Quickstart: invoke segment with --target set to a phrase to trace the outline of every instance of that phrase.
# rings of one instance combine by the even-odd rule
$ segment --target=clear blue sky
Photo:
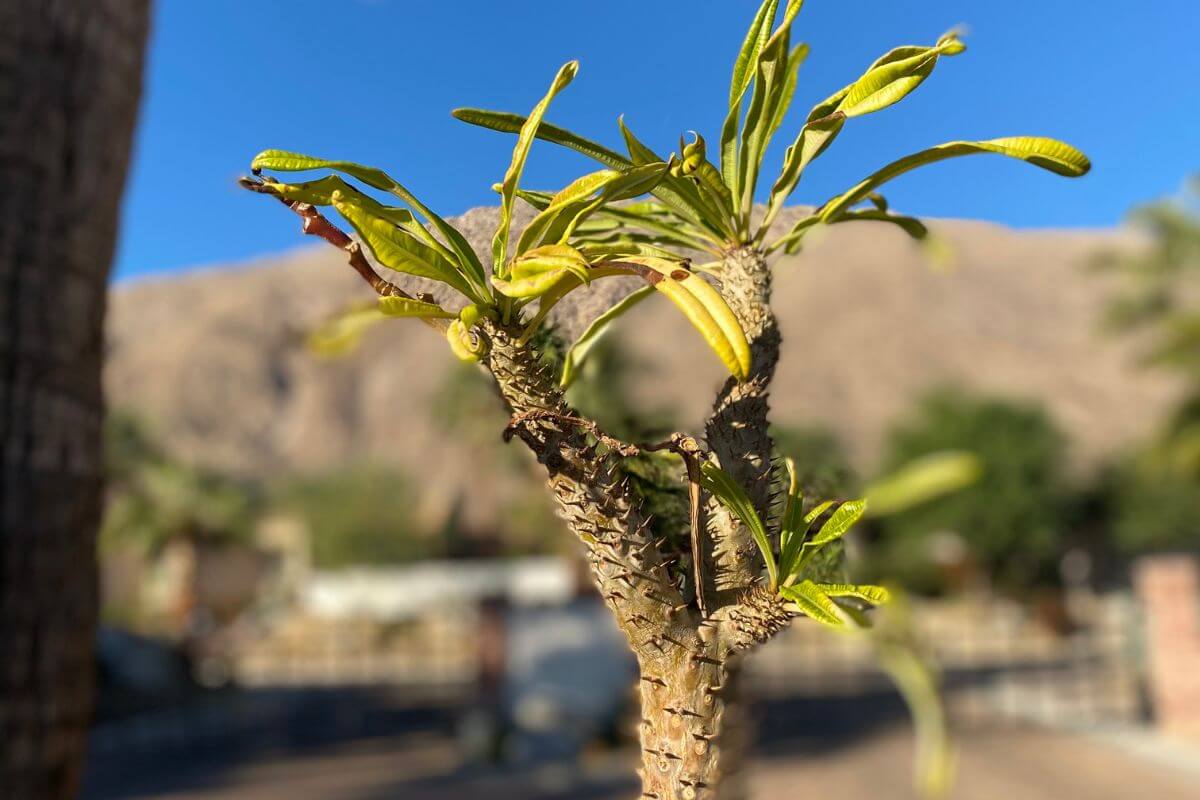
[[[158,0],[145,97],[116,266],[117,279],[208,263],[233,262],[299,245],[297,223],[274,204],[236,189],[233,182],[260,148],[277,147],[383,166],[447,216],[495,200],[489,186],[503,177],[512,138],[464,125],[448,116],[451,107],[469,105],[525,112],[539,98],[561,62],[581,59],[580,77],[554,105],[548,119],[610,144],[620,143],[614,120],[620,112],[642,139],[667,153],[683,130],[696,128],[715,141],[727,97],[729,67],[758,0],[605,0],[470,0]],[[895,157],[945,140],[1035,133],[1062,138],[1084,149],[1096,164],[1091,176],[1070,182],[1017,163],[986,156],[940,164],[897,180],[887,192],[895,209],[919,214],[984,218],[1016,226],[1108,226],[1118,222],[1130,206],[1177,190],[1186,175],[1200,168],[1200,0],[1008,0],[808,0],[793,31],[811,46],[790,120],[777,138],[767,164],[777,164],[784,144],[810,106],[854,78],[874,58],[897,44],[929,44],[952,25],[966,24],[968,53],[942,62],[919,91],[889,111],[852,121],[834,146],[806,175],[794,202],[820,202]],[[595,166],[580,157],[543,143],[535,146],[525,185],[553,189]]]

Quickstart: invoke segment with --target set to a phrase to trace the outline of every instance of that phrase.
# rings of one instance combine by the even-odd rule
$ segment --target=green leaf
[[[705,195],[712,206],[718,209],[723,218],[733,217],[732,192],[725,183],[719,170],[707,160],[705,139],[698,133],[693,130],[694,142],[684,143],[682,135],[680,143],[682,162],[675,167],[681,177],[690,178],[703,195]]]
[[[820,583],[818,585],[822,592],[831,597],[849,597],[861,600],[876,606],[883,605],[890,601],[890,594],[886,588],[874,585],[860,585],[841,583]]]
[[[867,506],[867,500],[844,501],[813,537],[802,544],[800,554],[797,560],[797,571],[802,570],[820,549],[842,538],[863,515]],[[805,521],[814,521],[820,515],[810,511],[811,520]]]
[[[814,107],[796,139],[786,152],[783,169],[772,188],[767,212],[757,237],[760,241],[788,198],[794,190],[808,164],[824,152],[841,131],[846,119],[881,110],[900,101],[919,86],[931,74],[941,55],[953,56],[964,51],[965,47],[953,31],[943,36],[933,47],[908,46],[896,48],[875,61],[859,79]]]
[[[731,476],[711,461],[705,461],[700,468],[702,487],[732,512],[750,532],[762,555],[768,571],[770,586],[774,589],[778,584],[777,568],[772,548],[762,521],[744,490],[735,482]]]
[[[934,47],[900,47],[877,60],[848,90],[836,108],[848,117],[855,117],[881,110],[900,101],[918,87],[932,72],[941,55],[951,56],[959,54],[966,49],[955,33],[951,32],[943,36]]]
[[[550,244],[532,249],[514,259],[511,265],[511,275],[514,281],[525,279],[548,273],[573,274],[586,283],[589,279],[589,262],[576,248],[563,244]]]
[[[994,153],[1018,159],[1066,177],[1078,177],[1087,173],[1091,165],[1087,157],[1080,151],[1061,141],[1042,137],[1009,137],[984,141],[957,141],[945,143],[895,161],[874,173],[843,194],[830,200],[819,209],[822,220],[826,222],[835,219],[887,181],[919,167],[951,158],[982,153]]]
[[[687,225],[679,220],[665,219],[656,214],[638,211],[632,206],[602,208],[599,212],[600,215],[616,220],[628,226],[640,228],[649,232],[659,240],[689,249],[704,250],[711,250],[711,238],[706,238],[705,232]]]
[[[769,135],[773,136],[781,125],[792,102],[798,82],[798,73],[800,68],[806,60],[811,49],[807,43],[801,43],[796,45],[788,55],[785,80],[780,99],[776,106],[775,113],[769,128]]]
[[[511,224],[513,203],[518,184],[533,141],[546,111],[553,98],[572,81],[578,70],[578,62],[572,60],[561,67],[545,96],[535,107],[520,129],[511,162],[502,184],[500,220],[492,245],[494,274],[499,277],[506,277],[507,248]]]
[[[768,202],[768,210],[759,230],[758,239],[764,236],[787,199],[795,189],[805,168],[828,147],[844,126],[846,117],[840,112],[833,112],[828,115],[809,120],[802,128],[796,139],[786,150],[782,170],[772,187]]]
[[[639,196],[654,188],[666,174],[666,163],[657,162],[629,168],[628,170],[601,170],[578,179],[554,196],[523,232],[518,243],[517,252],[521,253],[540,244],[565,243],[580,224],[605,204]]]
[[[368,304],[357,304],[350,309],[335,315],[319,324],[306,335],[306,345],[315,354],[324,357],[334,357],[348,353],[358,345],[367,329],[386,318],[384,313],[372,302]]]
[[[730,89],[729,105],[731,110],[740,107],[740,103],[752,79],[759,55],[769,38],[777,11],[779,0],[765,0],[754,17],[734,64]]]
[[[771,136],[771,126],[782,98],[787,79],[787,63],[789,38],[785,28],[780,35],[773,36],[760,55],[750,104],[746,114],[738,159],[738,185],[734,193],[740,197],[739,212],[745,217],[753,206],[753,196],[762,159]]]
[[[251,168],[256,171],[265,169],[280,172],[329,169],[352,176],[375,188],[391,193],[407,203],[420,214],[446,239],[456,258],[456,268],[465,275],[474,289],[467,296],[476,300],[491,300],[491,295],[482,265],[471,246],[460,232],[418,200],[408,189],[381,170],[351,162],[318,158],[281,150],[265,150],[252,161]],[[444,246],[428,237],[426,231],[426,244],[449,253]]]
[[[598,143],[567,130],[543,121],[537,129],[536,137],[571,149],[613,169],[623,169],[631,166],[630,160]],[[459,108],[451,112],[455,118],[468,123],[505,133],[519,133],[526,123],[527,117],[518,114],[470,108]]]
[[[571,385],[592,349],[612,326],[615,321],[636,305],[654,293],[654,286],[646,286],[631,293],[596,318],[570,348],[567,352],[564,361],[560,384],[564,389]]]
[[[847,628],[849,623],[846,612],[842,609],[812,581],[805,580],[793,586],[786,586],[779,589],[780,595],[795,604],[803,614],[827,626],[835,628]]]
[[[378,306],[379,310],[387,317],[415,317],[429,319],[455,319],[458,315],[452,312],[447,311],[436,304],[409,298],[395,296],[379,297]]]
[[[468,297],[472,297],[472,291],[464,276],[438,251],[422,242],[418,238],[398,227],[384,215],[378,213],[374,202],[362,195],[349,195],[338,191],[332,195],[333,206],[354,228],[381,264],[393,270],[446,283]]]
[[[897,471],[875,482],[865,490],[872,516],[883,516],[900,512],[935,498],[961,489],[977,481],[982,473],[982,464],[975,454],[965,451],[941,451],[920,457],[909,462]]]
[[[730,231],[727,222],[723,219],[721,210],[710,204],[696,186],[681,178],[668,175],[659,184],[653,193],[682,217],[706,232],[705,236],[719,243],[727,237]],[[633,162],[640,165],[664,161],[659,155],[640,141],[626,125],[623,116],[618,118],[618,125]]]
[[[447,340],[454,355],[462,361],[469,363],[477,362],[486,354],[488,345],[484,337],[459,320],[455,319],[449,325],[446,332]]]
[[[922,221],[914,217],[889,213],[876,209],[849,210],[827,224],[835,224],[858,221],[873,221],[889,223],[901,228],[906,234],[919,241],[927,240],[929,233],[928,229]],[[798,251],[804,236],[814,225],[823,224],[820,215],[814,214],[797,221],[789,232],[766,248],[769,253],[783,247],[789,255]]]
[[[725,183],[733,194],[739,185],[737,158],[738,126],[741,115],[743,98],[755,73],[759,57],[770,36],[772,26],[777,12],[778,0],[767,0],[760,7],[752,22],[734,65],[730,90],[729,109],[722,128],[720,143],[721,172]],[[735,197],[734,211],[737,212],[740,199]]]
[[[736,379],[741,382],[748,378],[751,366],[751,354],[746,336],[734,314],[720,293],[701,277],[684,268],[679,259],[658,259],[650,257],[631,256],[622,260],[621,264],[639,268],[639,273],[653,285],[657,291],[667,296],[685,316]]]
[[[780,572],[785,581],[794,572],[793,565],[806,529],[803,519],[803,495],[799,482],[794,459],[786,457],[785,464],[789,478],[786,502],[780,526]]]

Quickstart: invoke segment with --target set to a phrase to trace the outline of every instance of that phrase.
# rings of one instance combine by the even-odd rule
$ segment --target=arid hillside
[[[820,423],[840,433],[857,461],[869,470],[887,426],[931,385],[957,383],[1008,396],[1042,398],[1073,440],[1075,461],[1084,467],[1147,432],[1171,398],[1171,386],[1157,374],[1134,370],[1135,346],[1097,333],[1097,318],[1106,292],[1103,280],[1085,268],[1090,255],[1100,247],[1131,246],[1127,236],[1110,232],[1020,232],[978,222],[943,221],[932,226],[956,253],[954,269],[932,270],[920,249],[893,228],[865,223],[831,227],[799,256],[776,264],[776,296],[786,342],[773,400],[779,422]],[[439,487],[427,500],[435,507],[468,496],[467,517],[482,515],[517,476],[479,473],[471,442],[451,437],[429,421],[438,413],[435,395],[454,363],[445,343],[416,321],[396,320],[380,326],[354,355],[341,360],[317,360],[299,345],[299,334],[317,321],[369,293],[332,248],[312,245],[262,261],[121,285],[114,290],[109,325],[108,391],[112,407],[133,410],[153,424],[179,456],[252,476],[325,467],[347,460],[381,459]],[[672,404],[697,428],[721,375],[719,364],[669,304],[655,297],[620,323],[622,341],[660,370],[638,398],[654,405]],[[564,313],[568,328],[591,318],[618,286],[599,284]],[[476,209],[458,220],[478,249],[485,252],[495,213]]]

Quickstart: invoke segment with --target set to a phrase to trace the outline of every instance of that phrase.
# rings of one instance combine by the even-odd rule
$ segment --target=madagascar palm
[[[734,68],[728,116],[720,138],[720,168],[709,161],[702,137],[683,145],[679,156],[660,157],[621,124],[625,155],[543,121],[550,101],[576,76],[576,63],[565,65],[529,116],[472,110],[455,111],[461,119],[517,134],[513,158],[500,186],[500,219],[486,267],[460,233],[419,202],[407,189],[376,168],[268,150],[252,162],[258,178],[244,180],[245,187],[280,198],[304,219],[304,229],[347,251],[351,264],[380,296],[378,304],[338,323],[344,335],[386,316],[415,316],[446,334],[453,353],[490,371],[512,416],[506,434],[520,438],[545,466],[561,516],[585,547],[595,583],[631,643],[641,666],[643,797],[654,798],[733,796],[740,746],[728,728],[737,711],[732,691],[742,657],[803,614],[834,627],[866,625],[864,610],[888,597],[880,587],[851,585],[840,579],[838,542],[865,510],[864,501],[826,501],[806,506],[798,485],[777,470],[767,420],[767,390],[778,359],[780,337],[770,305],[769,253],[796,246],[811,227],[861,219],[892,221],[916,236],[925,234],[919,221],[892,214],[874,190],[888,179],[926,163],[982,151],[1014,156],[1065,175],[1081,175],[1089,167],[1084,155],[1062,143],[1030,137],[944,144],[882,168],[768,242],[771,226],[808,164],[829,146],[850,118],[891,106],[921,84],[941,58],[964,49],[952,33],[930,47],[901,47],[875,62],[862,77],[815,108],[791,145],[761,221],[751,214],[763,156],[789,105],[806,46],[790,47],[790,28],[802,3],[789,2],[777,27],[777,0],[767,0],[756,15]],[[652,445],[620,441],[567,405],[562,392],[595,339],[627,309],[650,293],[663,293],[682,311],[729,371],[701,441],[680,432]],[[568,293],[601,278],[636,275],[648,284],[597,318],[561,366],[548,362],[547,312]],[[624,459],[650,451],[672,453],[690,488],[685,529],[659,535],[621,465]],[[591,155],[604,166],[555,193],[522,190],[519,178],[535,136]],[[405,291],[376,272],[365,257],[364,245],[382,267],[440,282],[461,296],[455,308]],[[291,185],[260,175],[264,172],[324,170],[330,175]],[[514,241],[511,229],[514,205],[521,199],[539,212]],[[328,221],[318,208],[333,207],[357,231],[361,245]],[[404,205],[385,205],[351,184],[346,177],[397,197]],[[694,268],[686,255],[699,249],[716,261]],[[704,274],[720,279],[719,292]]]

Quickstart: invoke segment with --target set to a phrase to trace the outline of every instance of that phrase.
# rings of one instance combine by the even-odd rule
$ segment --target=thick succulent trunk
[[[0,653],[0,796],[7,800],[68,798],[76,795],[91,706],[93,640],[97,614],[94,539],[100,516],[102,484],[100,375],[107,280],[141,80],[142,55],[150,10],[147,0],[6,0],[0,4],[0,296]]]
[[[730,741],[737,741],[737,731],[730,731],[730,723],[740,715],[731,697],[732,679],[728,665],[714,658],[712,663],[694,661],[690,653],[680,650],[661,657],[641,659],[641,722],[640,737],[642,756],[640,771],[644,797],[653,799],[710,797],[722,800],[734,800],[744,795],[734,774],[739,768],[740,748],[730,746]]]
[[[517,344],[514,332],[495,327],[490,332],[491,345],[487,363],[517,423],[516,434],[526,443],[549,472],[548,483],[562,517],[587,549],[587,559],[598,588],[637,653],[652,639],[670,627],[696,625],[681,590],[670,580],[663,552],[653,537],[639,500],[611,461],[589,446],[585,432],[570,421],[573,411],[567,406],[549,368],[537,362],[536,352]]]
[[[526,443],[549,472],[549,486],[569,527],[585,546],[594,581],[630,643],[640,665],[642,710],[641,728],[643,797],[664,800],[683,798],[726,800],[743,797],[741,782],[735,778],[746,750],[747,731],[736,723],[744,717],[734,695],[734,674],[742,655],[786,625],[790,615],[772,594],[743,584],[738,595],[705,620],[685,588],[672,579],[666,566],[680,556],[653,539],[640,503],[607,456],[597,455],[554,382],[552,372],[537,363],[535,352],[517,344],[514,332],[493,326],[488,332],[491,345],[486,361],[514,418],[514,432]]]
[[[721,465],[746,491],[762,519],[768,519],[773,497],[773,443],[769,433],[769,389],[779,357],[780,336],[775,316],[770,307],[771,275],[762,252],[750,247],[730,251],[722,261],[722,293],[746,334],[751,348],[752,366],[748,379],[740,383],[731,378],[721,388],[705,427],[707,443]],[[761,569],[761,559],[748,532],[725,507],[711,499],[707,508],[709,535],[713,545],[709,572],[720,604],[736,602],[741,593],[758,575]]]

